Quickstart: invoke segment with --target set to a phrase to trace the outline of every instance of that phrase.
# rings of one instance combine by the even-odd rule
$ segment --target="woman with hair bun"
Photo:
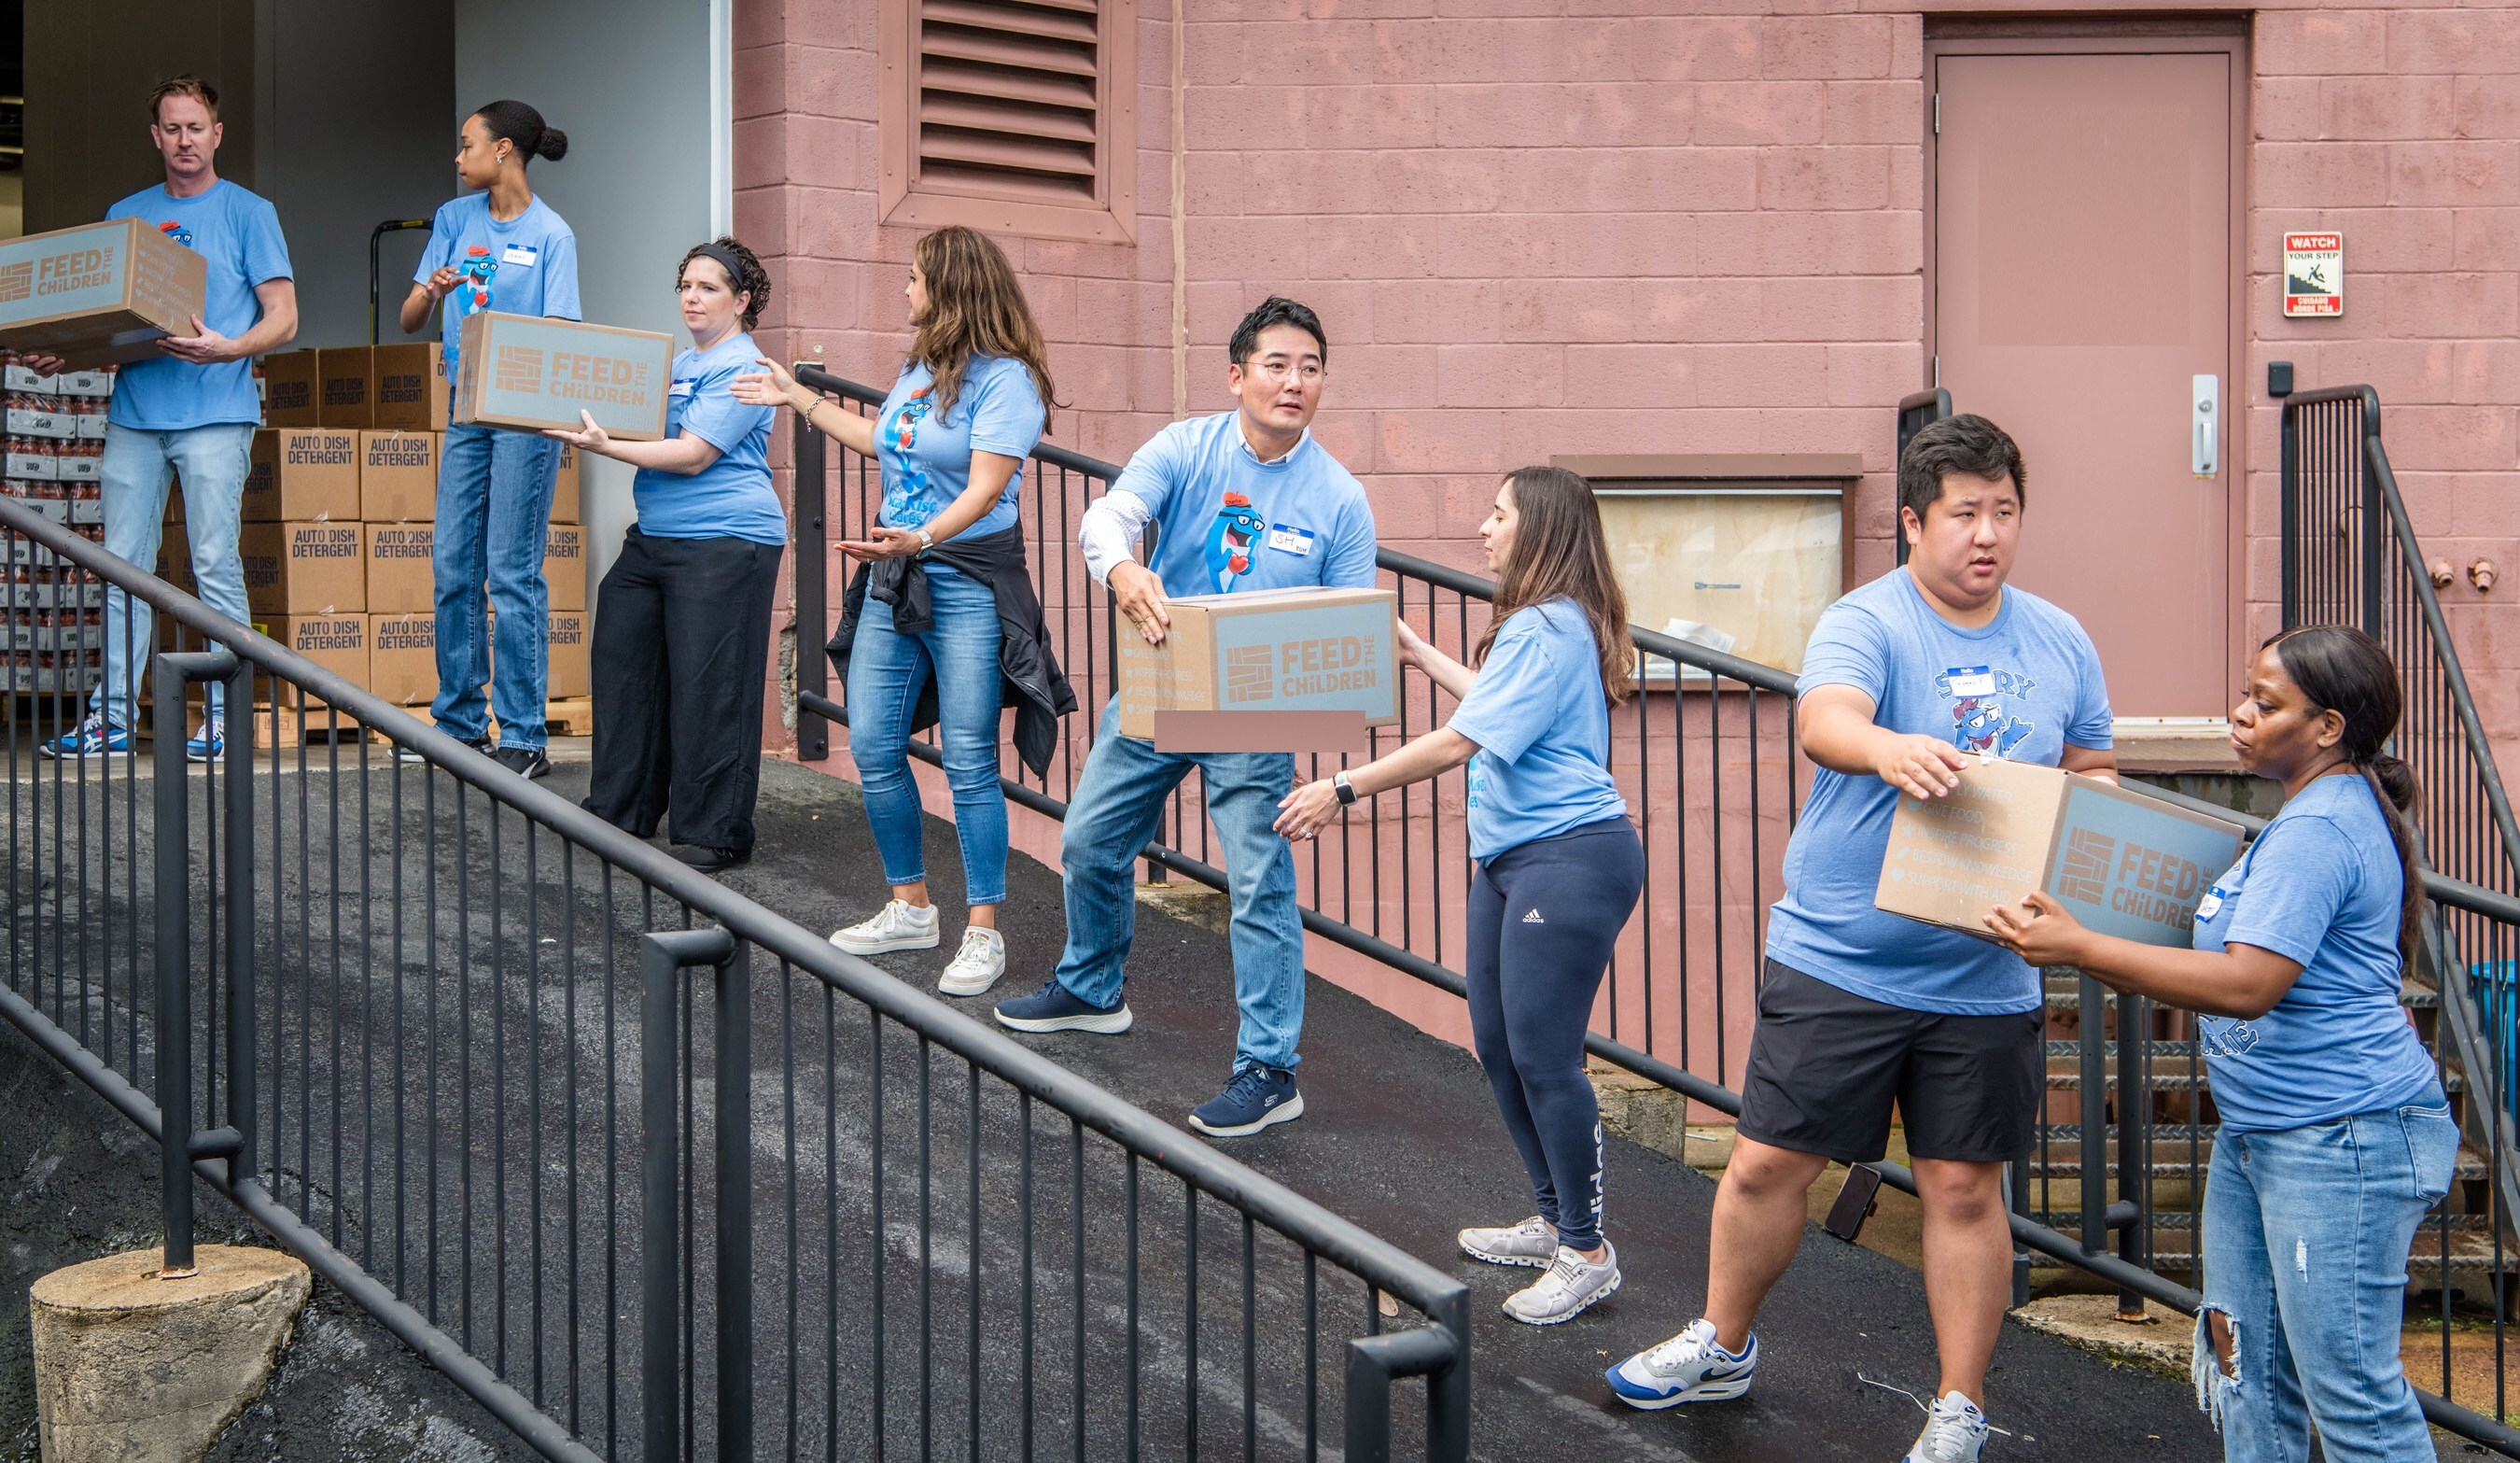
[[[2263,644],[2230,725],[2241,766],[2283,785],[2287,800],[2277,816],[2197,905],[2192,950],[2156,947],[2090,933],[2044,892],[1988,915],[1987,926],[2033,966],[2073,965],[2116,989],[2196,1011],[2212,1094],[2221,1116],[2203,1207],[2203,1288],[2192,1362],[2198,1401],[2223,1432],[2228,1461],[2307,1458],[2314,1426],[2332,1463],[2371,1463],[2433,1456],[2428,1429],[2399,1354],[2409,1246],[2422,1215],[2449,1191],[2459,1138],[2434,1066],[2400,1004],[2403,974],[2416,947],[2424,898],[2407,811],[2417,791],[2408,766],[2382,750],[2401,718],[2400,677],[2382,644],[2358,628],[2325,625],[2281,633]]]
[[[725,236],[687,251],[676,276],[682,318],[694,341],[672,363],[665,439],[616,442],[585,412],[582,431],[547,434],[585,451],[631,464],[636,517],[604,582],[589,661],[597,719],[587,809],[639,838],[651,838],[670,805],[675,856],[705,873],[745,863],[753,846],[772,606],[789,528],[767,465],[774,409],[740,401],[730,388],[759,355],[750,332],[770,299],[771,283],[753,251]]]
[[[432,556],[438,690],[431,707],[437,726],[529,779],[545,776],[548,586],[541,571],[561,447],[542,435],[448,423],[443,426]],[[472,114],[460,128],[456,169],[468,193],[442,205],[399,319],[404,334],[419,333],[435,313],[441,320],[443,370],[455,380],[465,319],[481,311],[581,319],[574,235],[560,215],[533,195],[526,178],[531,160],[564,158],[568,139],[525,103],[501,99]],[[488,615],[498,613],[495,657]],[[499,721],[494,752],[489,716]]]

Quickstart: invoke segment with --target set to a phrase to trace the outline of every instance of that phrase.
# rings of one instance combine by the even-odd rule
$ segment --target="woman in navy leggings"
[[[1461,1230],[1462,1252],[1485,1262],[1545,1268],[1542,1279],[1503,1303],[1508,1315],[1535,1326],[1562,1323],[1620,1286],[1616,1256],[1602,1233],[1602,1147],[1597,1101],[1583,1066],[1583,1037],[1615,942],[1638,901],[1644,872],[1642,846],[1609,770],[1609,707],[1629,697],[1634,654],[1592,490],[1584,478],[1558,468],[1528,467],[1507,476],[1480,532],[1499,584],[1492,622],[1466,666],[1427,645],[1402,620],[1397,629],[1400,657],[1460,701],[1448,724],[1362,767],[1294,790],[1276,827],[1289,839],[1310,839],[1349,804],[1468,762],[1469,849],[1479,865],[1470,895],[1467,991],[1475,1047],[1531,1181],[1539,1212],[1513,1226]]]

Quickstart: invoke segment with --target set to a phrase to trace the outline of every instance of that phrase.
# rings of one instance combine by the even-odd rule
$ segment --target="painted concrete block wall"
[[[2520,771],[2520,582],[2509,577],[2520,539],[2520,8],[2429,6],[2265,11],[2254,20],[2249,319],[2253,337],[2249,576],[2253,629],[2262,636],[2276,624],[2276,414],[2262,395],[2266,360],[2292,359],[2304,385],[2370,384],[2383,401],[2383,439],[2427,555],[2450,561],[2460,576],[2440,593],[2507,783]],[[2344,232],[2349,288],[2345,317],[2332,321],[2287,321],[2280,316],[2280,236],[2307,228]],[[2464,570],[2477,557],[2491,558],[2505,573],[2490,594],[2470,587]]]
[[[1560,453],[1858,451],[1858,579],[1891,565],[1891,405],[1923,383],[1924,16],[1859,1],[1845,13],[1673,15],[1650,0],[1190,0],[1184,31],[1182,231],[1192,412],[1223,409],[1224,338],[1240,311],[1272,291],[1306,298],[1328,322],[1333,364],[1320,436],[1366,480],[1387,544],[1474,567],[1472,532],[1499,470]],[[2253,639],[2276,617],[2275,413],[2263,392],[2266,361],[2292,359],[2305,386],[2367,381],[2381,392],[2389,449],[2429,552],[2457,566],[2490,556],[2506,574],[2489,595],[2456,580],[2443,597],[2508,777],[2520,768],[2520,11],[2504,5],[2268,8],[2252,20],[2246,232],[2248,438],[2243,588]],[[780,269],[787,293],[764,340],[877,386],[888,382],[908,338],[900,293],[912,231],[877,225],[875,6],[862,0],[764,0],[738,6],[738,222]],[[1173,414],[1171,7],[1142,0],[1138,38],[1138,242],[1133,248],[1008,240],[1048,333],[1063,396],[1052,440],[1117,461]],[[2281,233],[2312,228],[2345,232],[2350,302],[2342,320],[2284,322],[2275,294]]]

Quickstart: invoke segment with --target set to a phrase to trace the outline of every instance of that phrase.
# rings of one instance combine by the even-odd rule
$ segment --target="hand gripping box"
[[[2151,944],[2184,947],[2191,942],[2195,909],[2205,890],[2239,857],[2244,833],[2237,824],[2188,811],[2138,792],[2042,765],[1987,760],[1962,770],[1958,789],[1930,802],[1903,794],[1892,823],[1874,906],[1883,910],[1992,940],[1983,920],[1999,904],[2018,904],[2033,889],[2047,892],[2088,929]]]
[[[581,411],[591,414],[609,435],[624,440],[658,440],[664,436],[673,342],[668,335],[491,311],[474,314],[465,321],[452,409],[456,423],[530,431],[582,429]]]
[[[192,317],[205,308],[204,257],[134,217],[0,241],[0,350],[60,356],[74,369],[155,357],[161,337],[192,334]]]
[[[1394,633],[1397,595],[1391,590],[1305,588],[1170,599],[1170,627],[1163,645],[1150,646],[1127,624],[1120,628],[1121,733],[1153,741],[1166,752],[1365,752],[1369,730],[1399,720]]]

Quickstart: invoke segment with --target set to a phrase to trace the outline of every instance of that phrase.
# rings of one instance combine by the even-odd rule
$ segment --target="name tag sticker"
[[[1313,550],[1316,535],[1310,530],[1282,525],[1273,525],[1268,531],[1267,543],[1270,548],[1307,558]]]
[[[670,382],[668,396],[674,398],[688,398],[694,395],[696,388],[696,378],[675,378]]]
[[[1944,674],[1951,694],[1956,697],[1978,697],[1995,695],[1997,690],[1995,678],[1989,666],[1951,667]]]
[[[539,250],[536,246],[513,244],[505,247],[500,262],[504,264],[529,268],[538,265]]]
[[[2199,900],[2194,916],[2199,922],[2212,920],[2222,907],[2228,892],[2218,885],[2214,887]]]

